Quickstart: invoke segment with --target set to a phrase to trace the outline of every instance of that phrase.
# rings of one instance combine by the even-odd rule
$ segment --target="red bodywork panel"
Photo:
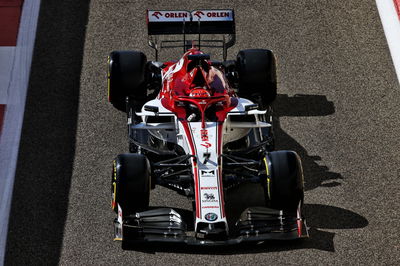
[[[211,65],[210,60],[200,60],[201,63],[197,65],[194,61],[188,59],[188,55],[204,54],[196,48],[190,48],[178,62],[165,62],[166,67],[162,70],[163,80],[162,88],[158,96],[163,106],[176,114],[179,120],[183,122],[187,120],[188,116],[187,109],[187,104],[197,107],[201,115],[201,119],[203,126],[207,119],[206,114],[206,110],[212,107],[214,116],[213,121],[223,123],[228,112],[236,107],[238,101],[235,93],[231,88],[222,71]]]

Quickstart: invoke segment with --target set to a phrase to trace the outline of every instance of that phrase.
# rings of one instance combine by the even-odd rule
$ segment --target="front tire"
[[[304,186],[302,165],[299,156],[293,151],[275,151],[267,154],[264,161],[266,163],[267,171],[267,179],[264,184],[267,203],[271,208],[288,211],[295,211],[302,205],[304,198]]]
[[[122,210],[124,216],[148,209],[151,183],[151,176],[150,164],[146,156],[139,154],[120,154],[113,162],[112,182],[111,186],[112,196],[112,208],[117,213],[119,204]]]

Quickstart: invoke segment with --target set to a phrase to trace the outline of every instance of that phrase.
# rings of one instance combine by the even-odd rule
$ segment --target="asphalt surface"
[[[229,265],[265,264],[326,265],[338,264],[400,265],[399,217],[400,201],[400,145],[398,141],[400,129],[400,91],[374,1],[309,1],[305,0],[231,1],[131,1],[122,0],[64,1],[43,1],[29,89],[11,216],[6,258],[6,265],[35,265],[52,264],[75,265],[101,264],[138,265],[180,264]],[[122,250],[120,244],[112,241],[112,223],[114,216],[111,210],[109,187],[112,160],[116,154],[127,152],[125,117],[106,102],[106,58],[111,50],[134,49],[143,50],[151,60],[154,53],[147,47],[145,9],[176,9],[192,10],[198,8],[235,8],[237,24],[237,43],[228,53],[232,59],[240,49],[265,48],[273,49],[278,58],[279,96],[275,103],[277,148],[296,150],[302,158],[305,172],[306,200],[305,210],[311,238],[301,242],[272,242],[260,245],[205,249],[165,246]],[[167,189],[157,188],[151,194],[151,205],[189,209],[191,203]],[[180,51],[163,51],[162,58],[176,58]]]

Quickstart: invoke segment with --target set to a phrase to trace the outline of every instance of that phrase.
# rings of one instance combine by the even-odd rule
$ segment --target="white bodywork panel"
[[[239,98],[237,106],[229,112],[221,130],[220,140],[218,140],[218,122],[205,122],[206,128],[202,129],[202,122],[187,122],[187,128],[185,131],[185,125],[177,119],[174,113],[164,107],[159,99],[155,99],[148,102],[143,106],[141,112],[135,114],[141,117],[144,122],[134,125],[128,119],[128,125],[133,129],[139,129],[148,130],[151,135],[160,139],[177,144],[183,148],[185,153],[195,155],[197,159],[192,159],[192,168],[194,180],[194,186],[196,201],[196,205],[199,210],[196,219],[196,230],[198,222],[213,223],[224,222],[227,230],[228,228],[225,213],[222,180],[222,170],[218,163],[218,157],[224,144],[237,140],[247,135],[251,129],[259,129],[261,134],[261,128],[271,127],[271,124],[259,121],[258,115],[265,115],[266,111],[255,110],[245,111],[245,107],[254,103],[244,98]],[[230,116],[254,115],[254,122],[230,122]],[[146,122],[150,116],[163,117],[167,116],[171,117],[171,123],[148,123]],[[145,110],[144,106],[158,107],[158,113]]]
[[[190,136],[186,136],[184,127],[181,122],[179,125],[178,144],[184,147],[188,153],[197,155],[197,168],[192,160],[192,167],[195,178],[198,178],[197,187],[195,182],[196,204],[199,209],[199,217],[196,217],[196,227],[199,222],[213,223],[220,222],[225,222],[227,229],[227,223],[223,207],[224,203],[221,171],[218,165],[218,149],[223,148],[217,146],[222,144],[218,142],[218,128],[216,122],[206,122],[206,129],[201,128],[201,122],[193,122],[189,123]],[[206,214],[215,214],[215,220],[211,221],[205,218]],[[207,138],[204,137],[205,130],[207,132]],[[192,139],[193,145],[189,144]]]

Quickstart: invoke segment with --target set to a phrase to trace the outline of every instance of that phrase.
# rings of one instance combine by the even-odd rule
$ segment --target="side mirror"
[[[251,110],[257,110],[259,108],[258,104],[249,104],[251,105],[246,105],[245,107],[245,111],[247,112]]]
[[[159,108],[155,106],[153,106],[145,105],[144,108],[145,112],[146,111],[157,113],[159,112]]]

